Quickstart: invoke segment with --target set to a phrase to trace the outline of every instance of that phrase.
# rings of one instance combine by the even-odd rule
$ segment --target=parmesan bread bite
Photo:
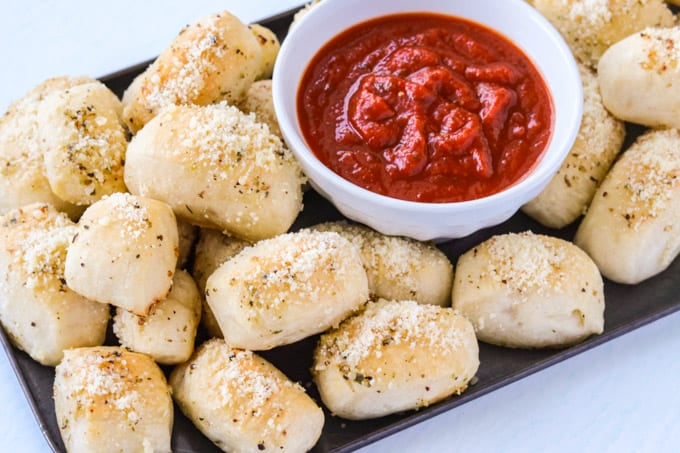
[[[134,351],[150,355],[158,364],[171,365],[186,362],[193,352],[195,338],[201,314],[201,298],[195,283],[186,271],[178,270],[174,276],[172,289],[167,298],[152,306],[147,316],[141,317],[118,307],[114,318],[113,329],[122,346]]]
[[[261,58],[259,72],[255,80],[268,79],[272,77],[274,65],[280,49],[280,43],[273,31],[259,24],[252,24],[249,27],[256,38],[261,50]]]
[[[425,407],[449,396],[463,392],[479,368],[478,345],[471,323],[451,309],[407,301],[400,302],[380,300],[376,303],[370,302],[362,313],[343,322],[338,328],[321,336],[314,357],[313,376],[324,404],[337,416],[350,419],[362,419],[379,417],[400,411]]]
[[[674,130],[649,131],[640,137],[614,166],[597,192],[590,208],[576,234],[575,243],[585,250],[594,260],[605,277],[621,283],[634,284],[651,277],[665,270],[680,252],[680,132]]]
[[[37,202],[48,203],[60,211],[67,212],[72,218],[76,218],[82,213],[82,209],[61,199],[53,192],[47,179],[43,152],[40,142],[40,130],[38,118],[38,110],[45,97],[55,92],[94,81],[85,77],[57,77],[43,82],[10,106],[7,113],[0,118],[0,215],[13,209]]]
[[[603,56],[598,66],[598,73],[604,104],[612,113],[620,119],[653,127],[657,126],[680,127],[680,86],[677,82],[680,77],[680,26],[670,28],[648,28],[641,32],[630,36],[609,48]]]
[[[45,204],[33,204],[11,211],[0,218],[0,321],[13,344],[26,352],[35,360],[44,365],[54,366],[61,361],[64,349],[103,344],[109,317],[109,306],[88,300],[67,287],[64,278],[64,263],[68,247],[77,230],[74,223],[64,214]]]
[[[323,331],[337,324],[357,310],[368,298],[368,285],[358,249],[337,233],[302,231],[259,242],[243,251],[225,263],[208,278],[205,291],[208,302],[228,343],[235,347],[252,350],[264,350],[291,343]]]
[[[57,366],[54,384],[54,398],[57,421],[66,450],[70,453],[170,452],[173,420],[173,407],[168,385],[162,372],[150,357],[145,355],[127,351],[119,347],[74,348],[65,352],[63,361]]]
[[[316,231],[330,231],[335,232],[346,238],[360,250],[363,264],[367,274],[370,297],[398,300],[414,300],[420,303],[444,306],[451,304],[451,290],[453,279],[453,267],[444,253],[432,245],[401,237],[387,236],[363,226],[342,221],[319,224],[311,228]]]
[[[239,102],[245,95],[246,91],[262,70],[262,47],[253,32],[236,17],[226,11],[204,18],[184,28],[176,38],[132,85],[124,95],[124,107],[123,116],[130,130],[135,134],[164,107],[171,105],[191,104],[206,105],[225,100],[230,103]]]
[[[79,85],[96,82],[96,79],[85,76],[57,76],[46,80],[35,87],[19,99],[10,104],[8,109],[8,113],[13,113],[13,111],[30,109],[42,102],[46,96],[56,92],[69,89]]]
[[[508,234],[495,236],[462,255],[458,260],[453,290],[453,307],[470,320],[480,341],[507,347],[521,348],[563,347],[579,342],[591,335],[602,333],[604,325],[604,304],[603,281],[594,262],[579,248],[564,240],[526,232],[519,234]]]
[[[45,98],[38,110],[40,146],[44,156],[46,175],[53,192],[64,201],[79,205],[88,205],[108,194],[126,190],[123,178],[123,169],[127,144],[126,132],[120,118],[122,106],[116,95],[100,82],[91,82],[53,93]]]
[[[582,215],[591,201],[598,186],[604,178],[621,148],[625,137],[624,124],[609,114],[603,106],[596,75],[588,68],[579,64],[584,91],[584,111],[578,136],[567,157],[557,173],[542,192],[522,208],[525,213],[544,225],[554,228],[562,228],[572,223]]]
[[[255,114],[257,121],[266,124],[270,132],[283,140],[282,134],[278,122],[274,108],[272,93],[272,80],[261,80],[252,84],[249,89],[245,98],[238,106],[243,112]]]
[[[278,138],[270,134],[266,128],[234,107],[222,104],[209,106],[174,106],[167,108],[134,137],[128,148],[125,175],[125,182],[132,193],[170,203],[177,216],[195,225],[222,230],[246,240],[255,241],[286,232],[293,223],[302,207],[301,185],[304,181],[299,164]]]
[[[222,333],[215,317],[205,299],[205,293],[206,283],[211,274],[222,265],[226,261],[239,253],[251,243],[229,236],[225,235],[216,230],[204,229],[200,229],[198,241],[196,247],[192,273],[200,292],[203,297],[202,306],[202,314],[201,321],[211,337],[223,337]]]
[[[84,296],[97,301],[114,305],[144,316],[153,304],[167,297],[170,290],[178,256],[178,235],[175,217],[168,205],[158,201],[122,193],[118,193],[104,198],[90,206],[81,218],[66,257],[65,276],[68,286]]]
[[[203,344],[189,362],[176,368],[170,378],[174,398],[181,410],[196,426],[206,436],[225,452],[254,452],[261,451],[302,452],[310,450],[319,439],[324,422],[323,412],[305,392],[301,386],[292,382],[270,363],[251,352],[232,348],[222,340],[213,339]]]
[[[576,56],[584,63],[594,68],[608,47],[626,37],[647,27],[653,26],[670,27],[676,23],[673,14],[663,0],[537,0],[533,0],[533,6],[541,12],[562,34]]]

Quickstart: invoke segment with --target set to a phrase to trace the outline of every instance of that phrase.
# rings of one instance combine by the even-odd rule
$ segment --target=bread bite
[[[40,124],[38,120],[38,111],[45,98],[52,93],[94,81],[86,77],[57,77],[45,81],[18,100],[11,104],[6,114],[0,117],[0,214],[4,214],[14,209],[38,202],[50,204],[60,211],[66,212],[75,220],[84,210],[61,199],[53,191],[47,178],[43,151],[40,141]]]
[[[239,253],[251,244],[247,242],[234,237],[225,235],[218,231],[204,228],[199,230],[199,239],[196,245],[195,255],[193,264],[192,273],[200,292],[202,296],[202,311],[201,322],[211,337],[223,337],[220,327],[206,300],[205,295],[206,282],[212,273],[216,270],[225,262]]]
[[[452,296],[454,308],[472,322],[479,341],[514,348],[529,348],[562,347],[578,343],[593,334],[602,334],[604,326],[604,303],[603,282],[597,267],[587,254],[571,243],[557,238],[525,232],[520,234],[507,234],[495,236],[462,255],[458,260]]]
[[[201,298],[195,283],[187,271],[179,270],[175,274],[171,291],[167,298],[153,305],[147,315],[142,317],[118,307],[113,322],[113,331],[123,347],[131,350],[149,355],[158,363],[164,365],[173,365],[187,361],[193,353],[196,334],[201,314]]]
[[[205,290],[208,303],[216,318],[226,341],[234,347],[252,350],[265,350],[294,342],[323,331],[337,324],[357,310],[368,298],[368,283],[358,249],[348,241],[336,233],[301,231],[258,242],[224,263],[208,279]]]
[[[583,214],[592,200],[597,188],[602,181],[622,147],[625,136],[625,128],[623,123],[612,116],[603,105],[597,78],[594,72],[579,63],[579,68],[584,90],[584,110],[578,136],[568,155],[557,173],[539,195],[522,207],[522,211],[544,225],[553,228],[562,228],[574,222]]]
[[[636,284],[665,270],[677,256],[680,250],[680,131],[673,129],[648,132],[639,137],[614,166],[598,190],[592,203],[575,236],[575,243],[591,256],[604,276],[614,281],[629,284]]]
[[[604,104],[610,112],[620,119],[652,127],[680,127],[680,85],[676,82],[680,76],[680,26],[669,28],[647,28],[624,39],[611,46],[604,54],[598,65],[598,75]]]
[[[286,232],[293,223],[302,207],[301,185],[304,181],[299,165],[288,149],[263,126],[234,107],[222,104],[207,106],[174,106],[167,108],[134,137],[128,148],[125,173],[125,181],[131,193],[167,202],[178,217],[196,225],[225,231],[245,240],[253,241],[271,237]]]
[[[596,68],[600,58],[609,47],[626,37],[647,27],[669,27],[675,24],[675,17],[663,0],[621,0],[617,1],[601,0],[533,0],[533,6],[545,16],[562,34],[577,58],[590,67]]]
[[[206,436],[225,452],[240,451],[246,452],[265,451],[304,452],[311,449],[319,439],[324,422],[323,412],[305,392],[301,386],[292,382],[271,364],[252,352],[233,348],[222,340],[214,339],[203,344],[189,362],[177,367],[172,373],[170,379],[174,398],[181,410],[196,426]]]
[[[253,113],[258,121],[267,125],[270,132],[282,140],[283,139],[274,108],[272,93],[272,80],[261,80],[252,84],[247,93],[243,101],[239,104],[239,108],[246,113]]]
[[[173,420],[173,407],[168,385],[162,372],[150,357],[117,347],[74,348],[65,352],[63,361],[57,366],[54,384],[54,398],[57,422],[68,453],[170,452]]]
[[[273,73],[274,65],[280,49],[280,43],[275,33],[271,30],[259,24],[252,24],[248,26],[260,45],[261,56],[260,67],[256,80],[267,79],[271,78]]]
[[[123,176],[123,169],[127,144],[126,132],[120,118],[122,107],[116,95],[100,82],[90,82],[53,93],[45,97],[38,110],[40,146],[44,156],[46,175],[52,190],[62,200],[78,205],[88,205],[108,194],[126,191]]]
[[[318,224],[310,229],[317,231],[327,231],[336,232],[351,242],[360,250],[363,264],[367,274],[370,297],[394,300],[414,300],[420,303],[446,306],[451,304],[451,290],[453,279],[453,267],[444,253],[431,244],[416,241],[408,238],[388,236],[361,225],[351,224],[345,221]]]
[[[368,304],[363,312],[345,321],[337,328],[321,336],[314,356],[313,377],[325,405],[337,416],[356,420],[379,417],[400,411],[425,407],[449,396],[463,392],[479,367],[478,346],[473,328],[469,321],[450,308],[419,304],[413,301],[379,301]]]
[[[224,100],[230,103],[238,102],[243,98],[250,85],[261,72],[262,48],[253,32],[235,16],[225,11],[204,18],[184,28],[162,53],[130,87],[124,95],[123,102],[124,106],[123,117],[130,130],[135,133],[167,106],[188,104],[207,105]]]
[[[66,284],[64,276],[64,264],[68,248],[76,231],[76,226],[66,215],[45,204],[33,204],[9,212],[0,218],[0,321],[12,343],[43,365],[54,366],[61,361],[64,350],[76,347],[95,346],[103,344],[109,317],[109,307],[87,299],[71,290]]]
[[[66,257],[65,268],[65,279],[70,288],[90,299],[111,304],[144,316],[153,304],[168,296],[178,257],[178,235],[175,217],[169,206],[159,201],[122,193],[118,193],[106,197],[90,206],[81,218]]]

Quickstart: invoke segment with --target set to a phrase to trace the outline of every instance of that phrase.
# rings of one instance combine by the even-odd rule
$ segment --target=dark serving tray
[[[481,365],[477,374],[478,382],[464,393],[424,409],[360,422],[343,420],[326,413],[326,423],[321,437],[313,452],[346,452],[354,450],[472,400],[660,318],[680,310],[680,296],[676,288],[680,280],[680,260],[676,260],[664,273],[635,286],[621,285],[605,280],[605,332],[578,345],[563,350],[511,350],[480,343]],[[4,331],[0,328],[0,339],[49,446],[56,452],[65,452],[58,428],[52,395],[54,369],[42,366],[10,344]],[[573,237],[576,226],[557,231],[543,227],[519,212],[504,224],[478,232],[465,238],[444,243],[439,245],[454,264],[459,255],[495,234],[528,230],[568,239]],[[318,401],[318,393],[310,381],[309,370],[317,337],[313,337],[292,345],[276,349],[262,354],[291,378],[307,387],[310,395]],[[181,453],[203,453],[220,451],[191,424],[176,407],[173,437],[173,451]],[[304,196],[305,209],[292,229],[297,229],[324,221],[342,218],[333,206],[317,194],[311,191]],[[148,62],[118,72],[101,79],[120,96],[136,75],[147,66]],[[294,10],[260,22],[276,32],[283,39],[291,22]],[[629,141],[639,133],[639,129],[629,128]],[[108,343],[115,344],[115,338],[109,334]]]

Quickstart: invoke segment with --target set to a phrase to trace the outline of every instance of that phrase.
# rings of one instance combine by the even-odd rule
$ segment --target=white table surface
[[[434,451],[502,452],[680,452],[680,312],[435,418],[367,447],[366,452],[409,452]],[[11,101],[47,77],[64,74],[100,76],[157,55],[182,26],[209,13],[227,8],[247,22],[302,4],[301,0],[135,0],[105,2],[82,0],[43,0],[15,1],[3,0],[0,4],[0,112]],[[0,452],[45,452],[49,451],[4,354],[0,352]]]

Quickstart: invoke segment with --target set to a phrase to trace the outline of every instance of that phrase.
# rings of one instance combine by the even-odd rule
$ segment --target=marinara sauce
[[[312,150],[325,165],[344,178],[371,191],[399,199],[423,202],[450,202],[476,199],[498,192],[518,181],[534,166],[550,139],[553,113],[551,97],[541,76],[527,56],[506,38],[491,29],[459,18],[425,13],[409,13],[383,17],[360,24],[341,33],[322,48],[308,66],[298,92],[298,115],[304,136]]]

